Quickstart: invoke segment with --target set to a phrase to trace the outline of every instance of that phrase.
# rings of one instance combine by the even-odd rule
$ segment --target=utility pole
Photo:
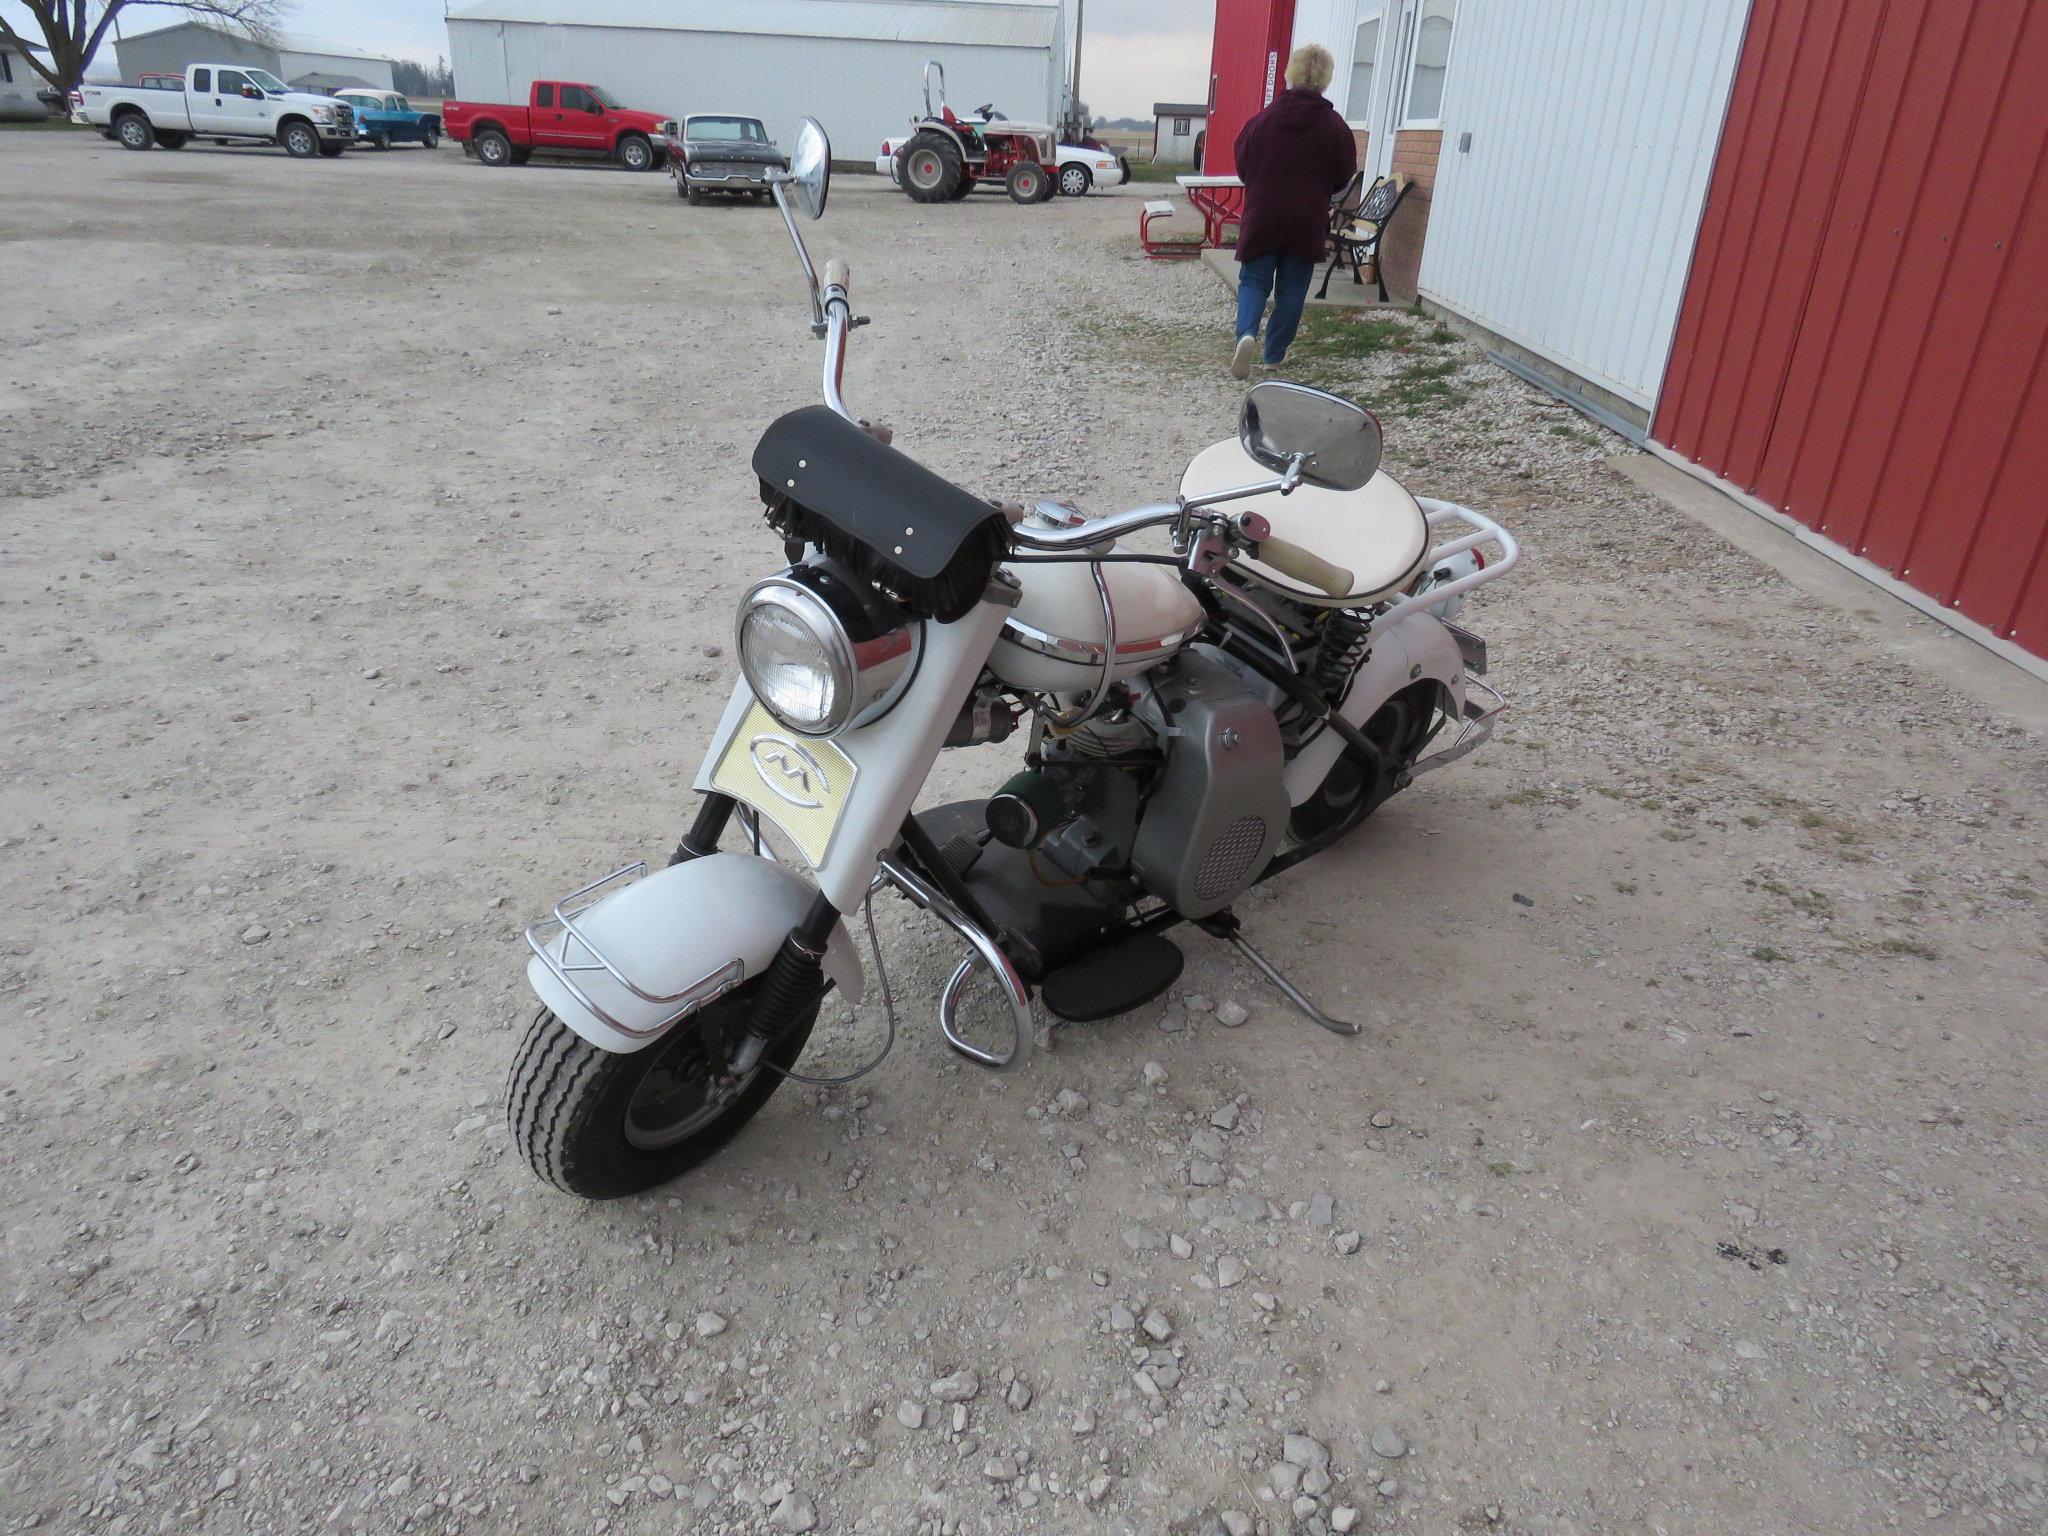
[[[1085,0],[1076,0],[1076,25],[1068,115],[1071,125],[1078,127],[1077,137],[1085,133],[1090,125],[1078,122],[1082,100],[1080,90],[1083,31],[1085,15]]]

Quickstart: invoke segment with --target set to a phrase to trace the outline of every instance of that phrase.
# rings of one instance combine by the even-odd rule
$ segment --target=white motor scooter
[[[577,890],[527,933],[529,979],[542,1005],[512,1070],[507,1110],[515,1141],[539,1175],[586,1198],[625,1195],[676,1177],[721,1147],[763,1104],[796,1067],[828,989],[858,1003],[868,982],[845,919],[863,913],[893,1042],[896,1019],[870,909],[875,892],[893,889],[949,926],[967,951],[938,999],[939,1026],[952,1047],[981,1065],[1013,1068],[1029,1055],[1034,995],[1056,1021],[1093,1021],[1130,1011],[1170,988],[1183,963],[1169,932],[1188,924],[1234,946],[1315,1023],[1350,1034],[1282,976],[1241,933],[1230,905],[1250,888],[1335,845],[1395,791],[1485,741],[1505,702],[1483,683],[1485,644],[1450,621],[1467,594],[1516,563],[1515,539],[1475,511],[1415,497],[1382,471],[1379,424],[1355,403],[1286,382],[1259,383],[1246,394],[1238,435],[1197,455],[1173,498],[1095,519],[1060,501],[1007,511],[925,470],[847,408],[840,389],[853,313],[844,263],[814,269],[795,216],[824,213],[831,151],[818,124],[807,119],[774,193],[808,282],[812,325],[824,343],[823,405],[794,411],[771,424],[753,453],[766,515],[789,562],[746,592],[735,623],[740,674],[696,780],[702,805],[667,869],[631,865]],[[1023,733],[1022,767],[985,798],[915,810],[940,751],[1000,742]],[[992,979],[1003,1000],[1000,1032],[978,1040],[961,1003],[976,978]],[[1121,542],[1150,529],[1166,533],[1171,551]]]

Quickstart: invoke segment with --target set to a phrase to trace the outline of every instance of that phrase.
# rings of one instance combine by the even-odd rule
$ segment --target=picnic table
[[[1225,228],[1242,222],[1245,203],[1245,191],[1243,182],[1235,176],[1182,175],[1176,178],[1177,183],[1186,193],[1190,203],[1203,217],[1204,225],[1202,241],[1203,246],[1220,248],[1225,245]]]
[[[1141,248],[1150,256],[1161,259],[1197,257],[1204,248],[1223,248],[1228,227],[1242,223],[1244,204],[1244,184],[1234,176],[1183,175],[1176,178],[1191,207],[1202,216],[1202,233],[1198,239],[1178,240],[1154,232],[1153,221],[1171,221],[1175,211],[1174,203],[1165,199],[1147,202],[1141,211],[1139,232]]]

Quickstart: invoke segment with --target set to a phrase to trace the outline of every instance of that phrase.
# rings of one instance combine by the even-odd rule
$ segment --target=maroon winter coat
[[[1293,255],[1313,263],[1320,262],[1326,251],[1330,200],[1348,181],[1357,168],[1356,143],[1340,115],[1320,93],[1302,88],[1288,88],[1244,125],[1235,143],[1237,174],[1246,187],[1246,208],[1235,256],[1241,262],[1276,254]]]

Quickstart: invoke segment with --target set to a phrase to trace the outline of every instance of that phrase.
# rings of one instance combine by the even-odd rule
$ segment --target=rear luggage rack
[[[1424,569],[1435,569],[1447,560],[1493,542],[1499,546],[1501,554],[1469,574],[1440,585],[1428,586],[1371,615],[1370,630],[1384,630],[1414,611],[1435,608],[1507,573],[1519,560],[1519,545],[1513,535],[1493,519],[1459,504],[1418,496],[1415,500],[1424,511],[1426,523],[1433,530],[1453,521],[1465,524],[1475,531],[1433,546],[1424,563]]]

